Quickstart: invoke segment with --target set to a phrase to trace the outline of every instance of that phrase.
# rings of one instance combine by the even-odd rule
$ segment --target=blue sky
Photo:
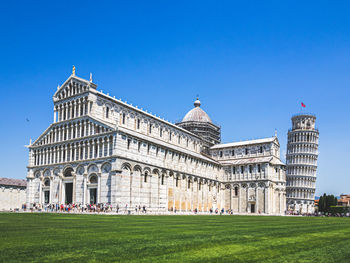
[[[44,1],[2,2],[0,13],[0,59],[1,101],[0,105],[1,167],[0,177],[25,178],[28,153],[24,145],[28,144],[30,138],[36,139],[53,121],[53,106],[52,97],[58,84],[62,84],[71,72],[72,65],[76,65],[76,72],[78,76],[88,79],[91,71],[98,89],[146,109],[171,121],[180,120],[192,106],[195,96],[199,93],[203,108],[215,122],[222,125],[222,142],[235,141],[272,136],[276,128],[281,146],[281,154],[285,154],[287,131],[291,126],[290,116],[300,111],[300,103],[305,102],[307,111],[317,114],[317,125],[320,131],[320,153],[316,194],[329,193],[350,193],[350,175],[347,168],[350,145],[349,133],[350,127],[350,22],[348,1],[253,1],[118,1],[98,3],[94,1]]]

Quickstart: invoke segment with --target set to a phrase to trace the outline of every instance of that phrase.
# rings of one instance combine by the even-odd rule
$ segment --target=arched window
[[[107,107],[106,110],[106,118],[109,118],[109,107]]]
[[[125,124],[125,120],[126,116],[124,112],[122,115],[122,124]]]
[[[238,196],[238,189],[237,185],[234,189],[235,192],[235,196]]]
[[[98,183],[98,179],[96,175],[92,175],[91,177],[90,175],[90,183],[93,184],[97,184]]]
[[[144,182],[147,183],[147,175],[149,174],[145,173],[144,178]]]
[[[67,168],[64,173],[64,177],[72,177],[72,175],[73,169],[71,168]]]
[[[162,174],[161,181],[161,185],[164,185],[164,180],[165,176],[163,175]]]
[[[44,186],[50,186],[50,180],[48,179],[47,178],[44,182]]]
[[[127,141],[127,149],[130,149],[131,139],[128,138]]]
[[[137,129],[140,129],[140,119],[138,119],[137,122]]]

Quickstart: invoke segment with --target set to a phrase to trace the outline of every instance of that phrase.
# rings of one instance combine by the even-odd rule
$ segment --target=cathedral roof
[[[187,113],[183,119],[182,122],[207,122],[212,123],[212,121],[206,112],[200,108],[201,103],[199,102],[198,97],[194,103],[195,108],[194,108]]]
[[[285,164],[278,159],[278,158],[272,156],[268,156],[266,157],[254,157],[250,158],[234,159],[230,160],[220,161],[221,164],[226,165],[241,165],[257,163],[270,163],[277,165],[283,165]]]
[[[276,141],[278,145],[278,141],[277,137],[270,137],[268,138],[258,139],[245,141],[235,142],[232,143],[218,144],[211,147],[212,151],[214,149],[218,149],[232,147],[244,146],[248,145],[257,144],[268,143]]]

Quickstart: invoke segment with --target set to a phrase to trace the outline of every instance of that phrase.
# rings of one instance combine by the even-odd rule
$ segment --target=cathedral
[[[29,147],[29,163],[27,169],[27,208],[37,204],[109,204],[113,207],[128,207],[145,206],[151,213],[187,212],[196,211],[204,213],[217,209],[239,214],[247,213],[281,215],[286,211],[286,169],[280,158],[280,147],[277,136],[254,140],[221,144],[221,128],[215,124],[203,109],[198,98],[194,103],[194,108],[187,113],[181,122],[174,124],[134,106],[98,91],[90,75],[90,81],[77,77],[74,68],[71,76],[58,88],[53,96],[54,111],[53,122]]]

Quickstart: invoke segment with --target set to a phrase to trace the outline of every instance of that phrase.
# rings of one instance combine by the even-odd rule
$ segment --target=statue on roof
[[[75,76],[75,66],[73,65],[72,71],[72,75]]]

